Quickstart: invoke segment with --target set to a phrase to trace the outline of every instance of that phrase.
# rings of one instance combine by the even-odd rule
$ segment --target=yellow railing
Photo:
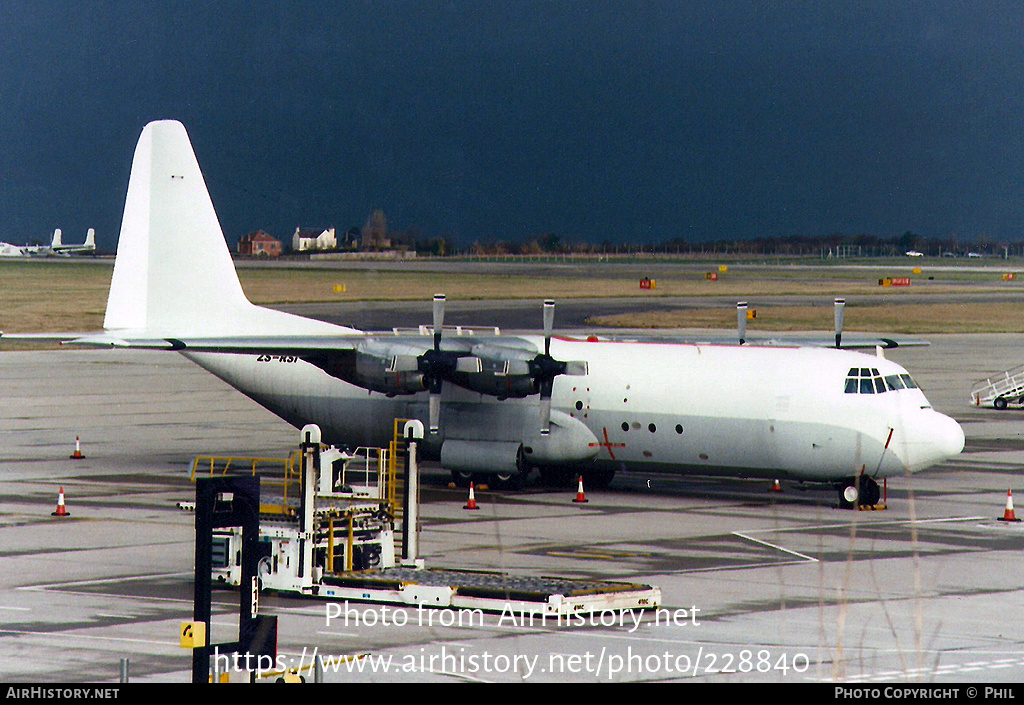
[[[193,483],[202,466],[204,474],[208,470],[210,478],[218,475],[223,477],[231,470],[238,472],[250,472],[254,477],[257,470],[265,466],[280,466],[284,468],[286,480],[299,473],[295,468],[297,458],[300,451],[295,451],[287,458],[236,457],[228,456],[197,456],[192,462],[191,479]]]
[[[227,475],[229,471],[237,473],[244,472],[255,476],[258,471],[267,471],[265,476],[261,477],[261,484],[271,487],[280,487],[282,495],[280,504],[261,504],[260,509],[261,513],[268,513],[289,515],[294,513],[294,509],[288,506],[289,488],[300,483],[300,459],[301,451],[295,450],[286,458],[245,457],[231,456],[197,456],[193,461],[190,476],[191,481],[195,482],[197,475],[201,472],[211,477]]]

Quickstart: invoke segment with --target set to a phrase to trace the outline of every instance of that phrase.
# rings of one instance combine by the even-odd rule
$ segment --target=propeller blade
[[[446,297],[442,294],[436,294],[433,299],[433,323],[434,349],[439,351],[443,326],[444,316],[444,312]]]
[[[843,327],[844,315],[845,299],[837,298],[834,302],[835,337],[835,347],[840,349]]]
[[[737,323],[739,343],[742,346],[745,342],[746,329],[747,321],[747,302],[737,302]]]
[[[436,435],[439,431],[441,398],[439,392],[436,393],[432,391],[429,396],[429,432]]]
[[[540,404],[539,408],[540,414],[540,433],[543,437],[550,433],[551,401],[550,395],[545,397],[542,395],[540,399]]]
[[[554,318],[554,312],[555,302],[552,300],[545,300],[543,307],[543,320],[545,344],[545,354],[550,355],[550,343],[552,334]]]

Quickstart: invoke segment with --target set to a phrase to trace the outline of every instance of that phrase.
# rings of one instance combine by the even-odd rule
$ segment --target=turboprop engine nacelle
[[[551,410],[550,427],[548,434],[542,434],[538,427],[528,426],[529,431],[523,439],[524,456],[529,462],[540,465],[570,465],[591,460],[597,455],[599,449],[598,440],[589,428],[580,421],[560,411]]]
[[[414,394],[427,390],[425,374],[416,370],[400,371],[395,369],[394,358],[356,350],[321,356],[311,356],[306,359],[332,376],[359,387],[391,396]]]
[[[481,372],[475,373],[455,374],[452,380],[456,385],[475,392],[500,399],[509,398],[522,398],[537,394],[538,389],[532,377],[528,374],[517,374],[508,372],[505,366],[497,366],[489,368],[485,363]]]
[[[532,429],[525,432],[521,439],[474,439],[447,437],[443,443],[440,453],[441,465],[448,470],[486,473],[503,472],[508,473],[522,471],[526,463],[538,465],[571,465],[588,461],[595,457],[598,450],[597,439],[589,429],[579,421],[562,412],[552,410],[549,434],[541,434],[537,424],[524,424],[524,429]]]

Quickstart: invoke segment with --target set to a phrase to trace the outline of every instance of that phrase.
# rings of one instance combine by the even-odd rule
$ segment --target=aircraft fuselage
[[[907,373],[901,366],[879,357],[835,349],[593,341],[559,338],[552,341],[552,354],[563,359],[587,359],[588,375],[556,378],[552,398],[554,433],[571,446],[560,455],[537,451],[537,397],[501,400],[449,385],[444,389],[441,433],[425,439],[426,454],[446,460],[443,444],[474,454],[481,472],[506,468],[517,448],[527,463],[540,466],[584,464],[604,469],[834,481],[864,473],[880,478],[921,470],[960,452],[964,436],[955,421],[934,411],[919,388],[905,388],[869,394],[849,393],[846,386],[850,370],[874,370],[876,379]],[[188,357],[294,425],[317,423],[331,443],[348,445],[384,445],[392,439],[394,418],[427,419],[427,393],[388,397],[341,381],[296,357],[186,353]]]

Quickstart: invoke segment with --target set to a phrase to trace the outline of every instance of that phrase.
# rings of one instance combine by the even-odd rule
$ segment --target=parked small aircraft
[[[91,253],[95,252],[95,232],[93,228],[88,229],[84,243],[79,245],[62,243],[62,232],[59,228],[54,231],[51,242],[50,248],[53,254],[61,255],[65,255],[81,253]]]
[[[85,242],[79,245],[63,244],[61,228],[54,231],[50,246],[42,245],[30,245],[18,246],[0,241],[0,257],[40,257],[67,256],[73,254],[95,252],[95,232],[93,228],[88,229]]]
[[[0,242],[0,257],[24,257],[28,255],[23,247],[4,242]]]

